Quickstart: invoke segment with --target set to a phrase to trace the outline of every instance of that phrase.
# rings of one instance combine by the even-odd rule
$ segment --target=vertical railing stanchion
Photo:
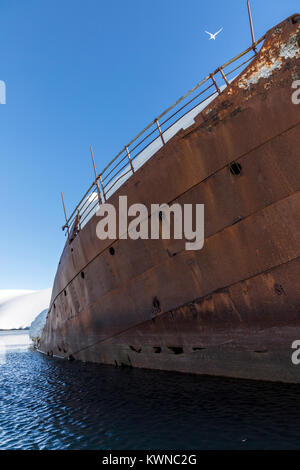
[[[224,72],[222,67],[220,67],[219,70],[227,86],[231,85],[230,84]]]
[[[77,217],[78,227],[80,231],[81,229],[80,214],[80,213],[79,209],[77,209]]]
[[[155,121],[160,135],[163,145],[165,145],[165,142],[162,131],[161,132],[161,127],[160,127],[158,119],[156,117]]]
[[[125,147],[129,161],[132,172],[133,173],[134,173],[134,169],[130,154],[128,147],[129,146],[125,146]]]
[[[106,203],[106,195],[104,189],[103,181],[102,178],[102,174],[99,175],[99,176],[101,187],[104,200]]]
[[[256,55],[257,53],[257,49],[255,39],[253,23],[252,18],[250,3],[250,0],[247,0],[248,13],[249,17],[250,27],[251,31],[252,43],[252,47],[255,53]]]
[[[99,201],[99,205],[102,204],[101,194],[100,191],[98,179],[97,174],[95,163],[93,152],[92,146],[90,146],[90,148],[93,164],[95,175],[95,181],[97,189],[98,197]]]
[[[68,236],[69,241],[70,239],[69,228],[67,216],[66,211],[65,205],[64,201],[63,192],[61,192],[61,195],[63,207],[65,218],[66,223],[65,224],[63,228],[62,227],[63,231],[66,227],[67,228]]]
[[[214,86],[215,86],[218,93],[219,94],[221,94],[221,91],[218,85],[217,84],[217,83],[214,77],[214,76],[213,72],[212,74],[210,74],[211,79],[213,82]]]

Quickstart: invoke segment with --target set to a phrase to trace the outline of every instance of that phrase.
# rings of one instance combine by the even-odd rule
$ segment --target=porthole
[[[112,247],[109,248],[109,253],[112,255],[116,254],[115,253],[115,249]]]
[[[283,286],[279,284],[275,284],[274,289],[275,293],[280,296],[285,294],[285,292]]]
[[[232,162],[229,167],[230,169],[230,171],[233,176],[237,176],[241,174],[242,170],[242,167],[240,163],[236,162]]]

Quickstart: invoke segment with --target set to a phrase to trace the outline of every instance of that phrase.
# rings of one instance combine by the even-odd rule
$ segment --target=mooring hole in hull
[[[172,353],[176,355],[183,354],[183,352],[184,352],[182,347],[177,347],[173,346],[175,347],[168,346],[168,348]]]
[[[137,352],[135,353],[140,353],[142,352],[142,348],[141,347],[137,347],[130,345],[129,344],[129,349],[130,347],[131,351]]]

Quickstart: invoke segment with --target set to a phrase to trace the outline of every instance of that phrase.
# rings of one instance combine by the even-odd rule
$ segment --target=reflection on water
[[[4,346],[7,350],[24,349],[28,349],[28,346],[32,344],[32,343],[29,337],[28,331],[0,331],[0,343],[3,348]]]
[[[32,344],[27,331],[0,331],[0,365],[4,365],[6,361],[7,353],[12,351],[19,352],[23,351],[28,350],[28,347]],[[1,374],[1,369],[0,372]]]
[[[201,449],[300,448],[300,400],[299,385],[277,384],[204,377],[189,375],[113,367],[62,361],[45,357],[24,348],[24,334],[6,335],[0,332],[0,342],[6,343],[6,361],[0,364],[0,449]],[[18,337],[22,346],[17,349]]]

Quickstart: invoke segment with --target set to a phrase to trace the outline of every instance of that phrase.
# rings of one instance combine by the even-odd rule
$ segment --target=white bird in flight
[[[214,34],[211,33],[207,31],[205,31],[209,36],[210,34],[210,36],[209,40],[214,39],[212,40],[216,40],[216,36],[223,30],[223,26],[221,29]]]

